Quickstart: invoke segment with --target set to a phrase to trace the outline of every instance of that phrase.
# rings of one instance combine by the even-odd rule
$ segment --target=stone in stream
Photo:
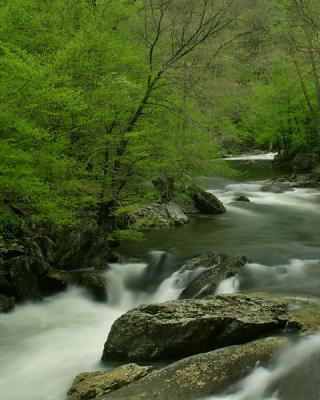
[[[235,201],[246,202],[250,202],[250,200],[247,196],[243,195],[238,196],[236,199],[235,197]]]
[[[189,194],[199,212],[205,214],[222,214],[227,212],[223,204],[217,197],[210,193],[196,186],[189,187]]]
[[[182,357],[223,347],[247,342],[263,335],[285,327],[286,319],[280,319],[286,310],[286,302],[281,300],[259,297],[250,297],[242,295],[231,295],[227,296],[214,296],[210,298],[201,299],[176,300],[163,303],[140,306],[126,313],[114,322],[104,347],[102,361],[123,360],[127,361],[168,359],[175,357]]]
[[[181,272],[203,268],[203,271],[198,275],[187,286],[182,292],[180,296],[181,299],[194,298],[203,298],[210,295],[213,295],[219,284],[223,280],[237,275],[238,269],[247,263],[246,257],[242,255],[237,255],[233,257],[229,257],[223,254],[217,253],[207,253],[189,261],[179,270]]]
[[[146,376],[153,371],[153,367],[143,366],[139,366],[136,364],[128,364],[112,370],[100,372],[83,372],[77,376],[68,392],[68,400],[83,400],[96,399],[96,398],[107,394],[112,391],[116,390]]]
[[[71,282],[78,286],[83,287],[94,300],[101,302],[107,302],[107,297],[106,282],[104,277],[98,274],[86,272],[81,272],[79,273],[72,274]]]
[[[240,345],[231,346],[206,353],[200,354],[183,359],[159,370],[154,371],[143,378],[136,381],[120,389],[96,398],[97,400],[192,400],[215,394],[219,394],[235,383],[249,374],[259,361],[263,366],[267,364],[278,347],[286,343],[286,339],[279,337],[270,337]]]

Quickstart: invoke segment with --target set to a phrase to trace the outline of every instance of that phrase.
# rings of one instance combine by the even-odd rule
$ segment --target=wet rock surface
[[[315,172],[300,174],[293,174],[273,179],[271,182],[277,184],[279,183],[284,184],[288,187],[293,188],[319,188],[320,186],[320,172],[318,171],[313,171]]]
[[[183,291],[180,296],[181,299],[194,298],[204,298],[207,296],[214,294],[220,282],[227,278],[237,275],[238,269],[248,261],[244,255],[237,255],[233,257],[229,257],[223,254],[217,253],[207,253],[188,261],[180,270],[181,272],[189,270],[193,270],[203,268],[203,271],[198,274],[193,281],[191,281]]]
[[[210,193],[196,186],[194,186],[189,189],[189,194],[199,212],[205,214],[222,214],[226,212],[226,210],[223,204],[217,197]]]
[[[69,275],[69,280],[71,283],[84,288],[93,299],[100,302],[107,302],[107,297],[106,282],[104,277],[100,275],[94,273],[90,273],[86,272],[87,273],[78,273]]]
[[[234,201],[245,202],[250,202],[250,199],[245,195],[239,195],[241,196],[236,197]]]
[[[273,354],[278,348],[286,342],[286,339],[278,337],[270,337],[245,344],[232,346],[205,353],[200,354],[183,359],[164,368],[153,372],[145,377],[123,388],[97,398],[97,400],[148,400],[152,399],[161,400],[189,400],[198,399],[210,395],[220,393],[232,384],[244,377],[253,369],[258,361],[263,365],[269,362]]]
[[[177,226],[186,224],[189,220],[187,216],[180,207],[179,205],[171,201],[172,202],[157,204],[149,204],[140,207],[134,211],[129,214],[126,218],[128,220],[128,224],[136,229],[141,230],[146,230],[152,227],[158,227]]]
[[[117,390],[135,381],[144,377],[153,371],[153,367],[139,366],[136,364],[127,364],[113,370],[100,372],[83,372],[77,376],[68,392],[68,400],[86,400],[99,398],[109,393],[109,392]]]
[[[179,300],[150,305],[143,305],[128,312],[114,322],[105,345],[102,357],[103,361],[120,360],[132,361],[143,360],[155,360],[186,356],[222,347],[246,342],[257,338],[262,335],[284,328],[287,320],[279,318],[286,310],[286,301],[257,297],[250,297],[242,295],[235,295],[231,296],[217,296],[205,299]]]

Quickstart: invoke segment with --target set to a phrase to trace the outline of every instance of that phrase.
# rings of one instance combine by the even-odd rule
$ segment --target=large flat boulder
[[[279,346],[287,340],[279,337],[270,337],[245,344],[227,347],[210,352],[196,355],[176,362],[162,369],[155,371],[127,386],[96,399],[98,400],[192,400],[202,398],[206,396],[220,393],[234,383],[248,375],[255,366],[258,361],[263,365],[268,363],[270,359]]]
[[[168,359],[174,357],[182,357],[240,343],[244,343],[284,327],[286,323],[285,317],[281,319],[286,310],[286,302],[281,300],[259,297],[250,297],[242,295],[234,295],[232,296],[216,296],[204,299],[177,300],[159,304],[145,305],[140,306],[128,312],[115,321],[105,344],[102,359],[103,361],[120,360],[132,361]]]
[[[110,392],[118,389],[146,376],[148,374],[153,371],[153,367],[139,366],[135,364],[127,364],[113,370],[100,372],[101,371],[93,372],[83,372],[76,377],[68,393],[68,400],[83,400],[96,399],[96,398],[107,394]]]
[[[195,275],[195,279],[190,282],[182,292],[180,296],[181,299],[194,298],[204,298],[210,295],[213,295],[221,282],[226,279],[237,275],[239,268],[247,263],[246,257],[242,255],[238,255],[231,257],[229,257],[223,254],[215,253],[207,253],[190,260],[179,270],[182,272],[186,271],[203,270],[199,274]]]

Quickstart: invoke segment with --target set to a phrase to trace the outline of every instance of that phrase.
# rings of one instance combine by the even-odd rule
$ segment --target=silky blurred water
[[[47,299],[42,303],[20,305],[11,314],[0,314],[0,400],[63,400],[74,377],[80,372],[107,368],[99,364],[103,346],[113,322],[127,310],[139,304],[165,301],[177,298],[187,283],[202,271],[178,273],[177,269],[183,258],[208,251],[221,252],[231,255],[243,252],[251,261],[240,269],[237,277],[229,278],[218,285],[216,293],[234,293],[238,291],[260,291],[288,293],[298,296],[318,296],[320,292],[320,232],[319,228],[320,206],[320,192],[315,189],[302,189],[286,190],[282,193],[273,193],[260,190],[264,184],[263,178],[277,175],[278,171],[273,171],[268,154],[262,164],[252,164],[252,159],[246,161],[241,167],[243,174],[236,179],[214,178],[202,179],[207,189],[219,197],[226,205],[227,213],[219,216],[201,216],[193,218],[191,224],[178,228],[155,230],[148,233],[144,241],[127,242],[122,250],[129,255],[144,257],[149,250],[154,250],[149,258],[149,271],[146,263],[114,264],[106,273],[108,304],[95,303],[78,288],[71,288],[66,292]],[[320,336],[316,335],[295,344],[268,369],[257,367],[255,371],[235,388],[230,388],[228,393],[211,399],[230,400],[320,400],[319,363]],[[248,196],[251,203],[232,203],[241,194]],[[313,365],[312,371],[302,370],[307,365]],[[239,165],[244,161],[238,160],[231,161]],[[169,256],[163,249],[174,254]]]

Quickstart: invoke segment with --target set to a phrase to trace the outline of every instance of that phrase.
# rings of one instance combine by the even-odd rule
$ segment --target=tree
[[[147,159],[157,161],[163,157],[152,145],[139,147],[143,143],[154,144],[149,131],[156,131],[157,127],[148,124],[151,118],[156,119],[158,114],[163,115],[163,109],[170,113],[178,114],[178,109],[170,102],[173,92],[178,89],[172,83],[172,79],[177,77],[177,69],[185,70],[184,66],[188,67],[193,61],[193,55],[206,43],[216,41],[223,31],[230,27],[236,21],[236,14],[232,6],[233,2],[206,0],[201,1],[189,0],[188,2],[179,0],[149,0],[143,2],[139,15],[143,15],[143,29],[137,32],[147,49],[147,67],[143,92],[140,98],[135,103],[126,120],[119,121],[118,115],[107,127],[106,136],[115,135],[115,148],[110,149],[109,144],[104,152],[105,156],[105,167],[111,174],[110,186],[105,186],[104,191],[111,190],[111,200],[107,203],[103,204],[105,216],[108,216],[113,209],[118,206],[124,188],[130,184],[135,173],[136,165]],[[236,39],[232,38],[222,43],[218,41],[216,47],[210,48],[213,53],[211,58],[215,57],[223,47]],[[161,136],[157,136],[159,143],[163,144]]]
[[[320,23],[318,17],[320,10],[319,2],[312,0],[292,0],[283,2],[284,11],[284,15],[287,22],[281,36],[284,40],[286,52],[289,54],[296,71],[297,77],[309,111],[310,117],[313,123],[313,128],[310,133],[309,138],[310,144],[314,144],[319,141],[320,135],[320,79],[318,67],[320,51]],[[312,81],[312,86],[308,83]],[[313,131],[316,135],[311,135]]]

